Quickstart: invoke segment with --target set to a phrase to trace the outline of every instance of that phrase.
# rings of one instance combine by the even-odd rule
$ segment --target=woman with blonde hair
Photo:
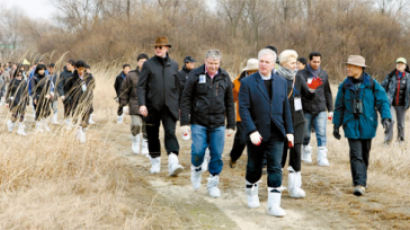
[[[301,198],[305,197],[305,192],[301,187],[302,182],[301,171],[301,150],[304,134],[304,118],[301,97],[313,97],[315,89],[322,83],[318,82],[314,82],[314,89],[310,89],[305,81],[300,75],[296,75],[297,71],[297,61],[298,55],[296,51],[288,49],[280,53],[279,60],[280,65],[277,71],[278,74],[287,80],[288,90],[288,98],[290,105],[293,123],[294,133],[294,146],[289,146],[287,140],[284,144],[284,148],[282,158],[282,169],[285,166],[287,157],[288,149],[290,149],[289,165],[288,170],[288,191],[290,196],[294,198]]]

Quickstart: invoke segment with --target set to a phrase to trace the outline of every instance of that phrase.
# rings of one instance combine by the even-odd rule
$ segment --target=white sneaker
[[[141,134],[137,134],[136,136],[132,136],[132,150],[134,154],[139,154],[140,152],[140,144]]]
[[[286,215],[286,214],[285,210],[280,207],[281,201],[281,193],[277,188],[273,188],[269,187],[268,190],[268,203],[267,201],[268,214],[271,215],[278,217],[282,217]]]
[[[142,139],[142,145],[141,154],[146,156],[150,156],[149,155],[148,140],[143,138]]]
[[[179,164],[179,161],[177,155],[174,153],[170,153],[168,157],[168,168],[169,176],[176,176],[183,171],[184,168]]]
[[[51,123],[55,125],[59,124],[58,119],[58,114],[56,113],[54,114],[53,115],[51,120],[53,121]]]
[[[15,124],[10,120],[8,120],[7,123],[7,127],[9,132],[11,133],[13,131],[14,127]]]
[[[156,174],[160,173],[161,162],[161,158],[159,157],[155,157],[157,158],[151,158],[151,166],[150,173],[152,174]]]
[[[301,172],[295,172],[293,168],[289,166],[288,171],[289,171],[288,176],[288,190],[290,197],[295,198],[304,198],[306,194],[305,195],[305,191],[301,188]]]
[[[252,184],[247,181],[246,184],[246,191],[248,203],[248,207],[251,208],[256,208],[260,207],[260,203],[258,195],[258,191],[259,187],[258,183],[256,183]]]
[[[41,121],[43,127],[46,132],[50,132],[50,129],[48,125],[47,120],[45,120],[45,119]]]
[[[302,148],[302,154],[301,158],[303,162],[308,163],[312,163],[312,156],[311,158],[312,152],[312,147],[309,145],[303,145]]]
[[[191,182],[193,186],[194,190],[198,190],[200,188],[201,184],[201,177],[202,173],[201,166],[197,167],[191,165]]]
[[[77,132],[77,138],[80,142],[81,143],[85,143],[86,141],[86,135],[85,130],[81,127],[80,126]]]
[[[44,130],[42,126],[41,121],[36,121],[35,126],[35,130],[36,132],[40,132],[40,133],[44,132]]]
[[[206,172],[208,169],[208,165],[210,161],[210,151],[208,147],[205,151],[204,159],[201,168],[202,166],[202,172]]]
[[[23,123],[19,123],[17,133],[18,135],[25,136],[27,135],[25,131],[25,127]]]
[[[121,116],[117,116],[117,124],[122,124],[123,122],[123,115],[119,115]]]
[[[318,165],[321,166],[328,167],[330,165],[328,160],[327,157],[327,151],[328,151],[326,147],[325,146],[322,146],[318,147]]]
[[[88,123],[91,124],[95,124],[95,120],[94,122],[93,117],[95,115],[91,114],[89,118],[89,119]]]
[[[210,175],[208,178],[208,181],[207,186],[208,192],[211,197],[216,198],[220,197],[221,193],[219,187],[218,189],[219,180],[219,176],[214,176]]]

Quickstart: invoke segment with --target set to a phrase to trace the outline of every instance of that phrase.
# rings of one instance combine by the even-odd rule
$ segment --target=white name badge
[[[307,81],[308,84],[311,84],[313,80],[313,78],[308,78]]]
[[[204,74],[200,74],[202,75],[199,75],[199,83],[202,84],[206,83],[206,76]]]
[[[302,101],[300,97],[296,97],[295,99],[294,97],[294,103],[295,111],[301,111],[302,109]]]

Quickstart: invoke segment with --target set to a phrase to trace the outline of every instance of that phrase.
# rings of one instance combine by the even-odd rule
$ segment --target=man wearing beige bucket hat
[[[233,99],[236,105],[236,124],[237,130],[235,134],[234,141],[230,155],[230,168],[234,168],[237,160],[241,157],[242,153],[246,146],[247,136],[246,132],[244,132],[239,113],[239,100],[238,100],[240,85],[241,85],[240,81],[246,77],[247,77],[258,71],[258,59],[254,58],[248,59],[246,67],[242,71],[233,82]]]
[[[369,160],[369,155],[371,147],[371,141],[375,136],[378,123],[378,119],[377,110],[382,118],[382,123],[385,130],[389,127],[391,122],[390,105],[385,91],[382,86],[367,73],[363,71],[366,69],[365,58],[359,55],[350,55],[346,63],[347,77],[339,86],[335,104],[335,110],[333,120],[334,127],[333,134],[336,139],[340,139],[339,127],[343,126],[345,136],[348,140],[350,151],[350,164],[354,188],[353,193],[357,196],[364,195],[367,184],[367,171]]]
[[[143,66],[138,83],[138,94],[139,110],[140,114],[146,117],[146,127],[148,139],[148,147],[152,165],[150,171],[153,175],[160,172],[161,158],[161,149],[159,137],[159,131],[161,120],[165,133],[165,147],[168,154],[168,172],[169,176],[176,176],[184,169],[179,163],[178,157],[179,147],[177,138],[175,134],[176,122],[179,116],[179,80],[177,76],[178,70],[178,64],[170,58],[168,53],[171,46],[167,37],[158,37],[153,45],[155,52],[155,56],[146,61]]]

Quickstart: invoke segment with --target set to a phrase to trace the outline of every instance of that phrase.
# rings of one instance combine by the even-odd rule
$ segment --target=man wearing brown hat
[[[168,154],[168,170],[169,176],[177,176],[183,169],[178,160],[179,145],[175,133],[176,123],[179,113],[179,81],[177,76],[178,70],[178,64],[170,58],[168,52],[171,46],[166,37],[158,37],[153,45],[155,49],[155,56],[145,62],[142,69],[138,83],[138,99],[140,107],[139,110],[140,114],[146,117],[146,127],[148,138],[148,146],[151,158],[151,167],[150,172],[155,174],[160,172],[160,163],[161,149],[159,137],[159,129],[161,120],[163,125],[165,134],[165,147]]]
[[[353,194],[359,197],[365,193],[367,178],[367,170],[369,161],[369,155],[371,147],[371,140],[375,137],[378,120],[377,111],[379,111],[382,121],[383,126],[386,130],[390,125],[391,121],[390,106],[386,93],[382,86],[368,74],[364,71],[366,67],[364,57],[357,55],[350,55],[346,64],[346,67],[348,76],[339,86],[335,104],[335,110],[333,120],[334,127],[333,134],[335,138],[340,139],[341,137],[339,130],[340,126],[343,126],[345,136],[348,140],[350,151],[350,164],[354,187]]]

